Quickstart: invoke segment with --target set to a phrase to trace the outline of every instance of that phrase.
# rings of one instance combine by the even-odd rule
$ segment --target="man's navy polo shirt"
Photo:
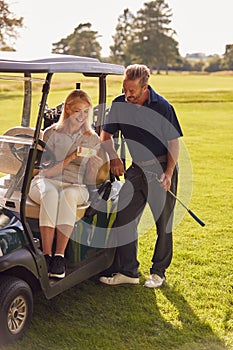
[[[113,135],[118,131],[121,131],[125,139],[133,161],[136,162],[150,160],[156,157],[167,154],[168,141],[175,139],[183,135],[175,112],[173,107],[167,100],[157,93],[149,85],[149,100],[145,102],[142,106],[126,102],[124,93],[114,99],[104,125],[103,130]]]

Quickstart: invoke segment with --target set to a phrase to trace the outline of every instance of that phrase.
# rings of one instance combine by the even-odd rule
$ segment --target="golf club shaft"
[[[193,218],[196,222],[198,222],[203,228],[205,225],[205,223],[194,214],[193,211],[190,210],[176,195],[170,190],[166,191],[175,198],[187,211]],[[150,171],[145,171],[145,173],[148,173],[150,175],[155,176],[156,181],[161,184],[161,180],[159,178],[157,174]]]
[[[205,226],[205,223],[194,214],[193,211],[192,211],[177,197],[172,191],[168,190],[169,194],[170,194],[184,207],[187,211],[195,220],[196,221],[203,227]]]

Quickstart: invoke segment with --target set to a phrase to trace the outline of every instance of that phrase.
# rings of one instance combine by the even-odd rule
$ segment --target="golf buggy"
[[[96,79],[98,94],[98,106],[94,108],[93,119],[93,126],[99,134],[106,112],[106,88],[108,75],[123,75],[124,67],[119,65],[103,63],[96,59],[65,55],[52,55],[48,58],[32,60],[23,60],[9,54],[0,58],[0,85],[5,84],[1,89],[3,93],[1,101],[5,102],[0,113],[5,121],[1,121],[0,152],[0,303],[0,340],[1,344],[19,339],[29,326],[33,311],[33,293],[38,290],[42,291],[46,298],[50,299],[75,285],[96,275],[111,266],[114,256],[115,248],[110,248],[106,245],[109,235],[109,227],[117,200],[118,187],[113,185],[109,171],[109,161],[106,153],[104,168],[95,186],[90,187],[90,200],[84,205],[77,207],[77,219],[66,250],[67,273],[64,279],[53,279],[49,278],[45,259],[41,247],[41,242],[39,228],[39,205],[33,202],[28,195],[31,180],[35,169],[53,166],[56,160],[52,152],[42,140],[43,130],[50,125],[58,120],[62,109],[62,103],[53,108],[49,108],[47,102],[52,86],[52,77],[57,74],[64,78],[64,73],[68,73],[73,85],[69,89],[80,88],[80,82],[75,81],[81,76],[84,81]],[[18,93],[18,89],[14,91],[14,85],[22,85],[22,116],[12,115],[9,107],[13,107]],[[4,123],[11,126],[5,131]],[[30,116],[32,111],[36,110],[35,116]],[[38,83],[42,93],[38,92]],[[9,92],[4,96],[4,90]],[[85,89],[85,82],[81,88]],[[58,88],[55,93],[58,97]],[[5,98],[9,99],[7,105]]]

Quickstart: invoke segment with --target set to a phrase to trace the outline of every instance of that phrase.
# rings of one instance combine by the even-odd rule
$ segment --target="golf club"
[[[175,198],[187,211],[193,218],[196,222],[198,222],[203,228],[205,225],[205,223],[193,213],[193,211],[188,208],[174,193],[170,190],[166,191]],[[159,179],[157,174],[155,173],[151,173],[153,172],[145,171],[147,172],[154,175],[156,179],[157,182],[161,183],[160,179]]]
[[[194,211],[192,211],[177,197],[172,191],[168,190],[169,194],[170,194],[181,204],[194,219],[203,227],[205,226],[205,223],[192,212]]]

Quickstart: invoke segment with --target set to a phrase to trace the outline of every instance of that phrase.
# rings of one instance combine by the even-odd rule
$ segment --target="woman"
[[[89,97],[83,90],[74,90],[66,98],[61,116],[59,121],[46,129],[44,132],[43,139],[49,147],[55,154],[57,162],[53,167],[43,170],[32,179],[29,195],[31,199],[40,205],[39,223],[42,242],[42,247],[45,257],[50,277],[63,278],[65,275],[65,264],[64,255],[67,244],[76,220],[76,208],[88,200],[89,195],[88,190],[84,182],[85,171],[88,174],[85,177],[88,182],[93,181],[99,169],[103,163],[102,159],[96,155],[86,158],[80,156],[80,152],[84,146],[95,150],[99,150],[99,137],[90,127],[88,118],[92,105]],[[56,245],[54,255],[52,251],[55,233],[56,230]]]

